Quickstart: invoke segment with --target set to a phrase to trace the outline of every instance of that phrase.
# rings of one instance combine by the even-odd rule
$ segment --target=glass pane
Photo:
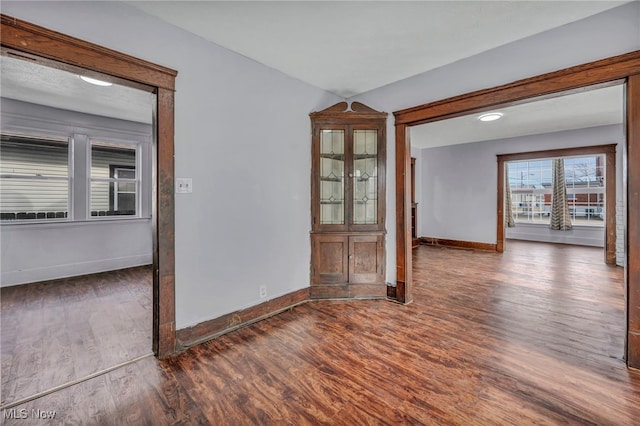
[[[134,193],[135,195],[135,189],[136,185],[135,182],[119,182],[117,183],[118,187],[118,193]]]
[[[344,172],[345,168],[344,161],[344,130],[322,130],[320,136],[320,224],[344,224]]]
[[[115,170],[114,177],[118,178],[127,179],[134,179],[136,178],[135,173],[135,169],[125,169],[119,168]]]
[[[121,181],[123,180],[136,179],[136,146],[129,144],[120,144],[92,141],[91,148],[91,177],[95,179],[113,179],[117,181],[109,182],[91,181],[90,208],[91,216],[105,216],[136,215],[137,181]]]
[[[69,146],[68,141],[62,141],[38,139],[5,135],[2,135],[0,145],[0,174],[6,175],[7,174],[19,176],[68,177],[69,171],[69,158],[68,160]]]
[[[91,177],[96,178],[109,178],[124,177],[129,178],[129,176],[118,176],[118,173],[123,173],[123,170],[129,170],[135,177],[136,157],[136,146],[128,144],[120,144],[97,142],[93,141],[91,144]]]
[[[577,225],[594,225],[603,226],[605,209],[605,196],[603,188],[602,192],[584,192],[580,190],[568,194],[568,201],[572,222]]]
[[[377,194],[377,130],[354,130],[353,177],[353,224],[377,224],[377,209],[378,205]]]
[[[68,214],[69,186],[69,181],[65,179],[59,180],[12,178],[1,178],[0,183],[0,220],[47,219],[54,219],[67,218]]]
[[[132,215],[136,215],[136,198],[135,183],[131,183],[99,181],[93,181],[91,184],[91,191],[90,208],[91,216],[97,217],[102,216],[109,216]],[[117,189],[123,185],[134,185],[126,189],[134,188],[132,192],[126,192],[122,193]]]
[[[605,209],[605,191],[604,187],[605,171],[605,155],[592,156],[570,157],[564,158],[565,172],[565,178],[569,211],[573,224],[603,226]],[[550,219],[552,194],[552,171],[550,158],[532,161],[512,162],[508,163],[512,206],[512,211],[517,222],[541,223],[548,224]]]
[[[58,219],[68,217],[69,183],[68,177],[69,171],[69,144],[67,140],[52,140],[6,135],[2,135],[0,145],[0,174],[5,175],[0,181],[0,206],[1,220]]]

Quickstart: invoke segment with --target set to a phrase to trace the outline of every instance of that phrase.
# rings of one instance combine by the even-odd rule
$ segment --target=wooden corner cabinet
[[[345,101],[323,110],[311,113],[312,135],[311,205],[312,221],[311,298],[386,298],[385,259],[386,127],[387,113],[376,111],[358,102],[353,102],[350,109]]]

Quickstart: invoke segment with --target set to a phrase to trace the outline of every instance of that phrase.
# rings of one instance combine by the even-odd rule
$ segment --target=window
[[[93,140],[85,134],[73,134],[66,138],[35,137],[6,133],[2,133],[0,148],[0,220],[3,224],[12,223],[31,223],[49,221],[76,221],[112,219],[141,218],[151,216],[151,182],[147,177],[151,172],[151,145],[144,140],[118,141]]]
[[[101,216],[137,215],[137,205],[139,186],[137,178],[137,146],[132,144],[121,144],[91,141],[91,147],[90,208],[92,217]]]
[[[69,139],[43,139],[2,134],[0,145],[0,217],[1,221],[26,220],[39,220],[64,219],[69,217],[70,193]]]
[[[568,157],[564,158],[565,174],[565,180],[567,187],[567,195],[572,222],[577,225],[604,226],[605,198],[605,155],[592,156]],[[527,161],[516,161],[508,163],[509,176],[508,181],[511,192],[512,210],[517,223],[549,223],[551,210],[552,183],[552,158]]]

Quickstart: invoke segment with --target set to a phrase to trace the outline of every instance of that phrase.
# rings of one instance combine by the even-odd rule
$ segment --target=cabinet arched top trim
[[[310,113],[310,117],[313,119],[321,119],[325,118],[334,119],[346,119],[350,120],[357,119],[381,119],[386,120],[388,114],[385,112],[381,112],[369,107],[363,103],[357,102],[352,102],[350,106],[347,102],[343,101],[329,107],[323,110]]]

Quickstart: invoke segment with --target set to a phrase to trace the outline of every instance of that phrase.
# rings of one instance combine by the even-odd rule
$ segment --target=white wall
[[[422,190],[417,199],[423,207],[419,221],[420,236],[487,243],[496,243],[497,223],[496,207],[497,203],[497,155],[533,151],[610,144],[622,144],[624,140],[624,130],[621,124],[583,129],[440,147],[420,150]],[[507,238],[515,238],[589,245],[602,246],[604,239],[603,231],[587,227],[578,227],[573,231],[551,231],[545,226],[526,226],[519,224],[514,228],[507,228]],[[622,195],[622,153],[618,147],[616,155],[616,198]]]
[[[309,285],[310,190],[309,185],[310,155],[309,112],[322,109],[340,100],[335,96],[307,85],[178,29],[119,2],[3,2],[0,7],[4,13],[178,70],[175,111],[176,177],[193,177],[194,194],[176,196],[176,328],[182,328],[258,303],[258,286],[266,284],[270,298]],[[634,50],[640,49],[640,4],[633,3],[551,31],[510,44],[353,98],[374,108],[388,112]],[[391,282],[395,276],[395,148],[393,119],[391,115],[388,126],[387,227],[387,277]]]
[[[76,222],[61,222],[40,220],[29,223],[17,223],[5,220],[0,226],[0,286],[7,286],[99,272],[149,264],[152,262],[151,185],[151,158],[143,156],[140,171],[142,175],[140,218],[119,220],[105,219],[90,219],[87,215],[86,185],[86,179],[79,177],[79,169],[87,169],[86,158],[79,154],[86,151],[87,144],[81,144],[80,138],[94,137],[103,140],[117,140],[140,143],[142,152],[151,153],[151,125],[62,110],[1,98],[1,131],[16,134],[70,138],[76,136],[74,141],[75,163],[84,162],[84,167],[76,167],[75,186],[81,185],[70,207]]]
[[[176,194],[175,224],[176,266],[176,320],[178,330],[259,303],[259,285],[267,285],[268,299],[309,286],[310,258],[310,188],[311,142],[309,112],[323,109],[341,100],[336,96],[301,82],[163,22],[121,2],[3,2],[1,6],[3,13],[177,70],[175,106],[175,176],[193,178],[193,194]]]
[[[416,76],[356,96],[348,100],[362,102],[375,109],[390,112],[486,88],[493,87],[526,78],[640,49],[640,2],[633,2],[591,17],[505,45]],[[393,282],[396,270],[395,223],[395,132],[392,115],[388,123],[387,214],[387,279]],[[464,240],[482,238],[478,241],[488,240],[486,231],[474,229]]]

